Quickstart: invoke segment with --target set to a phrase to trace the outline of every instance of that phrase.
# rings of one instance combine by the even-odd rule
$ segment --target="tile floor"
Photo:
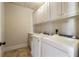
[[[4,56],[2,57],[31,57],[31,51],[27,48],[23,47],[25,48],[21,48],[10,51],[4,52]]]

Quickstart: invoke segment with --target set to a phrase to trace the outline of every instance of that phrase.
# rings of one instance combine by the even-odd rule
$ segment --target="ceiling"
[[[45,3],[43,2],[11,2],[14,4],[22,6],[27,7],[31,9],[36,10]]]

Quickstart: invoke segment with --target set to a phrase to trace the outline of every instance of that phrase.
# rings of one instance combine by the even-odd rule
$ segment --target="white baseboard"
[[[4,51],[8,51],[20,48],[25,47],[27,47],[27,43],[20,43],[22,44],[12,45],[14,46],[5,47]]]

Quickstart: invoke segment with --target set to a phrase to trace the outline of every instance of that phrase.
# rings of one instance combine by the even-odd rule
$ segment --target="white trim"
[[[22,44],[12,45],[14,46],[5,47],[4,51],[8,51],[20,48],[25,47],[27,47],[27,43],[20,43]]]

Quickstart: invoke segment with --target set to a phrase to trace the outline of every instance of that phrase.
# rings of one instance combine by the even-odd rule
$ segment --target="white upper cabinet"
[[[77,3],[73,2],[50,2],[49,4],[51,17],[49,18],[52,20],[56,20],[60,19],[58,20],[65,18],[71,17],[77,15],[78,11],[77,13],[77,6],[78,8]]]
[[[62,5],[61,12],[62,10],[61,14],[62,12],[62,16],[66,14],[68,11],[68,2],[63,2]]]
[[[77,10],[78,6],[76,2],[48,2],[50,3],[46,3],[41,6],[34,14],[34,24],[44,23],[45,22],[52,21],[59,20],[70,17],[78,15],[78,8]]]
[[[48,9],[48,3],[46,3],[42,5],[34,14],[34,24],[42,23],[48,21],[48,11],[49,7]]]
[[[59,19],[60,16],[61,18],[61,2],[49,2],[49,7],[50,11],[49,11],[51,15],[52,16],[48,19],[53,20]]]
[[[77,15],[77,6],[78,8],[77,3],[73,2],[63,2],[62,5],[62,18],[72,17],[73,16]]]

